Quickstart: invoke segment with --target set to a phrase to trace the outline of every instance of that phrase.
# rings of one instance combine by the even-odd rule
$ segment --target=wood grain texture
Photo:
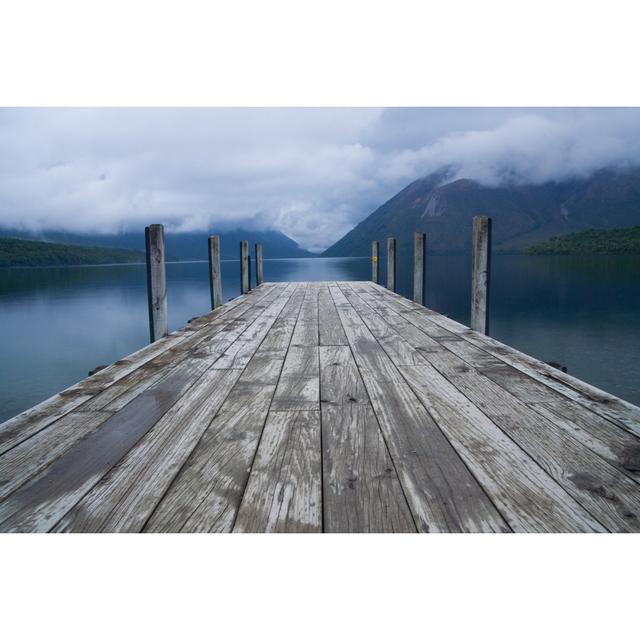
[[[218,413],[190,455],[146,525],[145,531],[226,532],[232,529],[275,389],[295,325],[287,321],[297,318],[305,291],[297,288],[272,326],[271,330],[242,373],[238,383],[231,392]]]
[[[416,528],[372,406],[350,350],[348,346],[320,347],[323,465],[323,484],[324,528],[325,532],[415,532]]]
[[[170,408],[203,371],[197,362],[190,361],[186,366],[180,366],[172,374],[152,388],[145,391],[121,410],[104,421],[99,428],[88,435],[54,461],[32,480],[10,495],[0,506],[0,531],[48,531],[102,478],[155,424]]]
[[[387,288],[394,293],[396,290],[396,238],[388,238],[387,243]]]
[[[235,532],[322,532],[322,494],[320,411],[270,411],[234,527]]]
[[[319,314],[319,344],[323,346],[341,345],[346,346],[348,342],[332,298],[328,288],[324,286],[320,291],[318,296]]]
[[[339,306],[339,313],[352,350],[383,432],[414,518],[421,531],[443,532],[456,531],[509,531],[507,524],[431,417],[355,310]]]
[[[637,531],[640,526],[640,494],[635,483],[626,475],[609,464],[594,451],[581,442],[555,421],[550,421],[447,349],[425,353],[424,357],[477,407],[510,437],[581,505],[604,526],[613,531]],[[458,342],[448,345],[453,349],[457,348]],[[484,357],[481,362],[486,365]]]
[[[190,322],[185,326],[0,426],[0,531],[308,532],[511,531],[640,531],[640,409],[554,369],[371,282],[318,282],[310,283],[268,283]]]
[[[484,216],[475,216],[473,220],[472,245],[472,278],[470,326],[474,330],[484,334],[489,334],[490,303],[491,245],[491,219]]]
[[[171,408],[139,442],[132,447],[116,466],[99,481],[61,520],[55,527],[54,531],[97,532],[135,532],[140,531],[215,415],[241,373],[234,369],[227,370],[209,369]]]
[[[168,318],[164,236],[163,224],[154,224],[145,228],[147,276],[147,289],[150,335],[150,343],[168,335]]]
[[[136,395],[135,384],[142,383],[138,389],[142,391],[158,379],[149,370],[162,370],[168,363],[179,364],[176,352],[185,352],[190,345],[212,335],[229,320],[241,316],[268,296],[278,295],[279,285],[263,285],[260,291],[254,291],[245,297],[239,297],[215,311],[194,320],[190,324],[151,344],[146,346],[13,418],[0,425],[0,455],[73,411],[117,410]],[[107,406],[126,391],[131,392],[127,401]],[[173,351],[162,360],[158,358],[180,345],[177,351]],[[148,362],[149,366],[138,373]]]
[[[210,283],[210,288],[211,308],[215,309],[223,305],[223,294],[221,270],[221,261],[220,236],[209,236],[208,241],[209,275]]]
[[[255,246],[256,277],[256,285],[259,286],[263,284],[264,280],[263,250],[261,243],[256,243]]]
[[[449,381],[428,363],[428,359],[418,349],[423,339],[430,346],[431,337],[410,332],[408,341],[401,339],[405,345],[400,349],[397,341],[381,340],[381,344],[423,404],[493,500],[513,530],[549,532],[566,530],[581,531],[603,531],[602,526],[528,456]],[[361,288],[354,287],[364,301],[370,301],[369,313],[361,316],[370,324],[372,312],[377,312],[376,301]],[[396,313],[395,329],[401,333],[403,328],[411,325]],[[571,523],[569,530],[566,523]]]

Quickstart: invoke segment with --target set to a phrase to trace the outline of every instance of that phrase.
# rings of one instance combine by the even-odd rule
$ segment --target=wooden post
[[[414,232],[414,267],[413,290],[413,301],[421,305],[424,305],[426,258],[426,233]]]
[[[240,272],[241,294],[248,294],[250,285],[249,280],[249,255],[248,242],[244,240],[240,242],[240,266],[241,274]]]
[[[163,224],[154,224],[145,228],[148,303],[150,336],[150,343],[168,335],[168,323],[164,234]]]
[[[472,290],[471,313],[471,329],[489,335],[490,280],[491,252],[491,219],[484,216],[477,216],[473,218],[472,254]]]
[[[379,241],[372,241],[372,281],[377,284],[379,284]]]
[[[387,288],[395,293],[396,290],[396,242],[395,238],[388,238],[387,243]]]
[[[220,259],[221,261],[220,246],[220,236],[210,236],[208,240],[209,273],[210,281],[211,308],[215,309],[223,304],[221,270]]]
[[[262,243],[255,243],[255,251],[256,273],[256,285],[258,286],[262,285],[264,281],[263,266],[263,262]]]

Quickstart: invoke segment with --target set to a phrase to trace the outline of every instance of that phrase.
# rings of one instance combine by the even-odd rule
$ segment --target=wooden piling
[[[413,301],[421,305],[424,305],[426,259],[426,233],[414,232],[414,265],[413,288]]]
[[[153,224],[145,228],[148,306],[150,334],[150,342],[154,342],[168,334],[167,292],[166,287],[166,278],[164,233],[163,224]]]
[[[375,284],[379,284],[379,241],[372,241],[372,280]]]
[[[489,334],[490,283],[491,249],[491,219],[484,216],[477,216],[473,218],[472,255],[472,286],[471,319],[470,325],[472,329],[487,335]]]
[[[256,285],[259,286],[263,284],[264,280],[263,264],[263,260],[262,243],[255,243],[255,251],[256,273]]]
[[[249,275],[249,254],[248,241],[244,240],[240,242],[240,270],[241,294],[247,294],[250,288]]]
[[[220,259],[221,261],[220,246],[220,236],[210,236],[208,240],[209,271],[211,304],[211,308],[215,309],[223,304],[223,298]]]
[[[396,238],[388,238],[387,243],[387,288],[395,293],[396,290]]]

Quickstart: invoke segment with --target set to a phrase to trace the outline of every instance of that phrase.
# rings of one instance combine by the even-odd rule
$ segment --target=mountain
[[[521,251],[552,236],[594,229],[621,228],[640,224],[640,168],[624,170],[601,170],[588,179],[535,185],[488,187],[466,178],[447,182],[441,174],[432,175],[412,183],[371,214],[325,252],[324,256],[370,256],[371,240],[380,240],[381,250],[386,251],[386,237],[396,237],[398,244],[398,255],[411,250],[413,231],[427,232],[428,250],[433,253],[460,253],[470,251],[472,219],[475,215],[487,215],[493,219],[493,247],[496,252],[511,253]]]
[[[145,256],[144,252],[119,249],[74,246],[54,243],[8,238],[0,238],[0,267],[31,266],[76,265],[88,265],[145,262]]]
[[[144,228],[135,233],[129,232],[117,234],[100,235],[96,234],[77,234],[54,230],[35,232],[13,229],[0,229],[0,236],[19,238],[83,246],[116,248],[140,251],[145,250]],[[291,238],[277,231],[249,231],[237,228],[237,230],[220,232],[222,259],[237,259],[239,255],[239,244],[241,240],[249,240],[251,248],[254,242],[262,242],[264,259],[275,258],[314,257],[312,253],[300,248]],[[206,260],[208,256],[207,251],[207,237],[215,232],[167,233],[165,235],[166,255],[179,260]]]
[[[591,230],[552,237],[547,240],[527,248],[524,252],[530,255],[582,255],[605,254],[611,255],[616,254],[640,254],[640,226],[630,228],[603,230]]]

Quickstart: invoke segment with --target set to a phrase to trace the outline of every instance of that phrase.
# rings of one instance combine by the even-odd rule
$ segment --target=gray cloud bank
[[[24,109],[0,108],[0,225],[33,229],[51,228],[80,232],[108,232],[139,229],[150,222],[161,221],[173,229],[186,231],[241,226],[278,229],[313,251],[332,244],[376,207],[414,179],[447,168],[450,177],[468,177],[489,185],[508,183],[535,183],[587,176],[600,168],[640,165],[640,109],[504,109],[500,108],[348,109],[179,109],[159,108],[119,109]]]

